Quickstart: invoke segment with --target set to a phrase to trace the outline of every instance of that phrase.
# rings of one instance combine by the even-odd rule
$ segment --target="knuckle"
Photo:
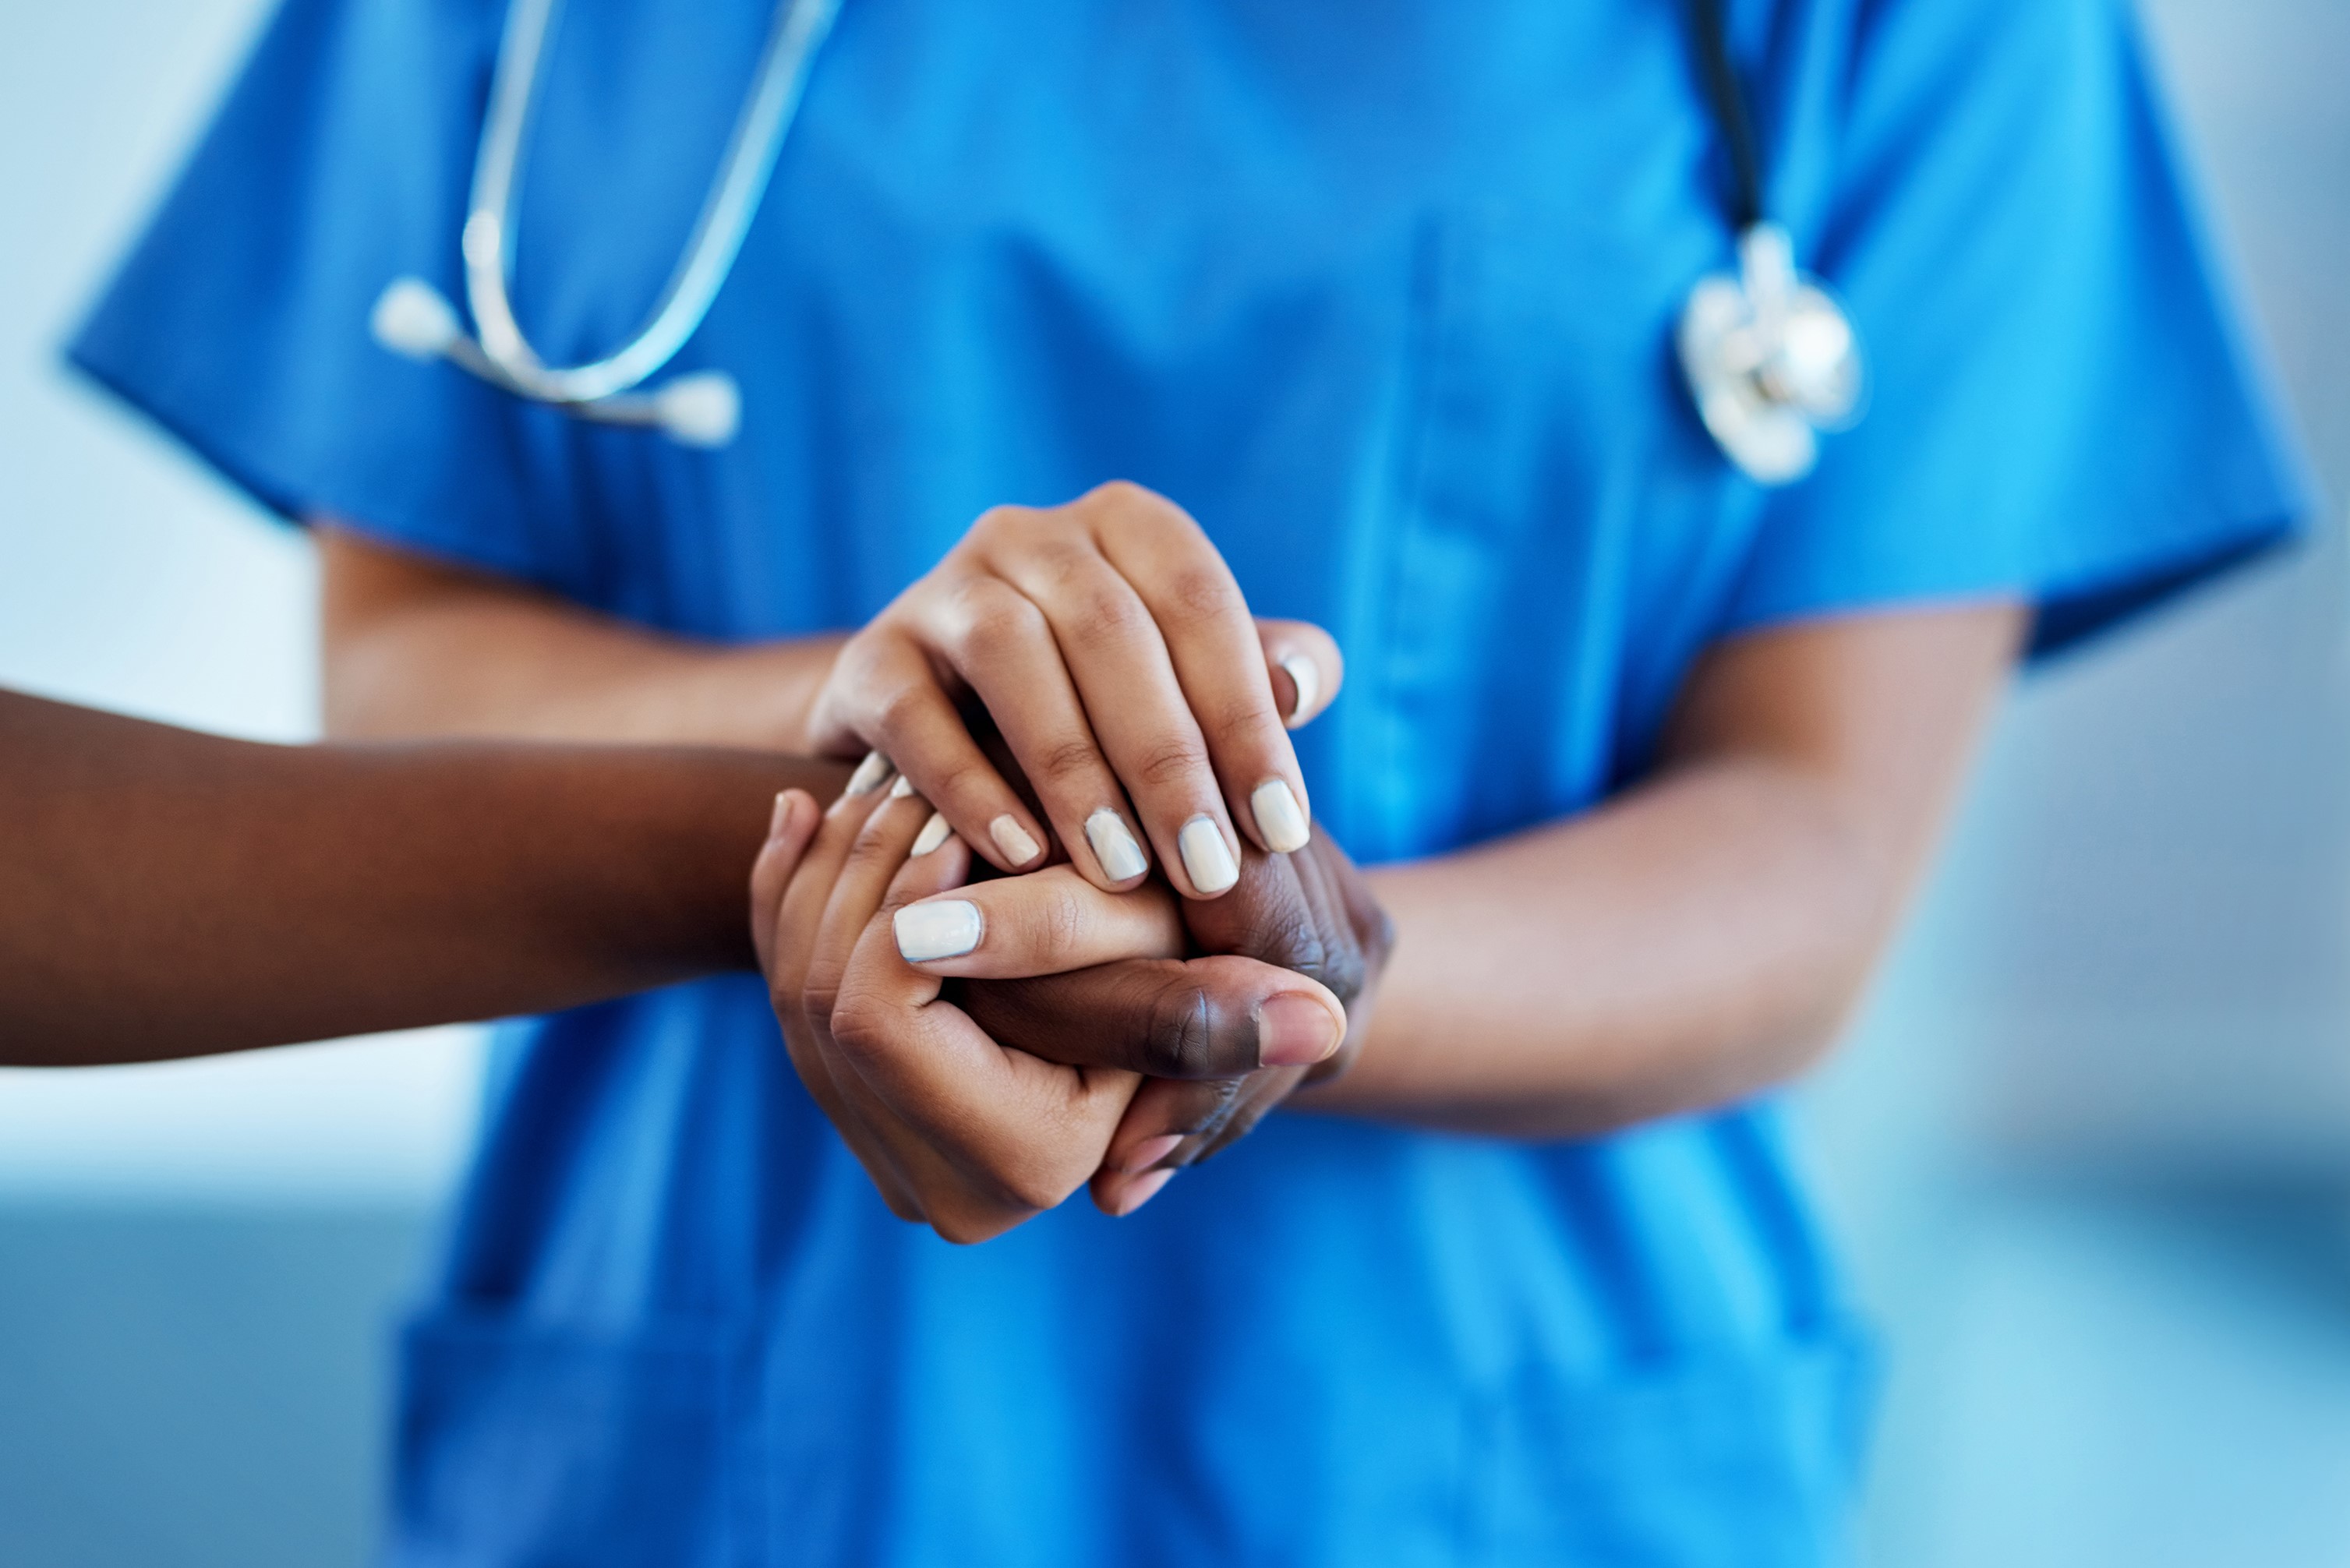
[[[1229,573],[1219,560],[1212,565],[1200,563],[1177,569],[1166,580],[1163,592],[1171,614],[1191,623],[1210,621],[1245,612],[1245,604]]]
[[[1200,744],[1187,736],[1162,742],[1147,748],[1135,762],[1135,782],[1149,787],[1165,788],[1183,784],[1207,770],[1207,760]]]
[[[932,691],[920,682],[899,679],[880,683],[868,706],[874,739],[895,758],[897,750],[916,731],[930,707]]]
[[[1059,591],[1075,591],[1103,567],[1100,557],[1091,546],[1057,533],[1024,542],[1024,553],[1031,567],[1047,583]]]
[[[1075,1188],[1066,1172],[1044,1161],[1023,1160],[998,1175],[1004,1197],[1013,1207],[1029,1213],[1044,1212],[1057,1207]]]
[[[992,1239],[1006,1228],[997,1217],[962,1203],[938,1203],[928,1217],[931,1229],[943,1240],[955,1246],[972,1246]]]
[[[1259,961],[1291,970],[1328,984],[1333,958],[1332,944],[1326,942],[1315,921],[1303,910],[1260,921],[1253,931],[1246,950]]]
[[[966,534],[966,543],[988,543],[1019,535],[1027,526],[1032,514],[1029,508],[1008,504],[991,506],[980,514]]]
[[[1081,949],[1087,923],[1085,911],[1076,895],[1063,889],[1056,892],[1034,912],[1034,928],[1031,934],[1044,963],[1053,966],[1065,966]]]
[[[1086,504],[1099,514],[1103,524],[1128,532],[1179,530],[1196,533],[1196,524],[1181,507],[1161,493],[1129,479],[1112,479],[1097,487],[1083,499]]]
[[[1143,1070],[1148,1076],[1177,1080],[1197,1080],[1209,1075],[1214,1064],[1213,1010],[1205,989],[1196,985],[1176,985],[1163,990],[1154,1001],[1142,1042]]]
[[[1085,503],[1105,511],[1139,516],[1171,508],[1171,504],[1149,489],[1130,480],[1114,479],[1099,484],[1082,499]]]
[[[841,1038],[841,990],[837,977],[811,975],[801,990],[800,1003],[806,1016],[820,1028],[824,1028],[837,1040]]]
[[[1049,743],[1044,748],[1028,770],[1033,779],[1043,784],[1065,784],[1093,780],[1104,770],[1104,764],[1097,750],[1090,740],[1080,737],[1070,737]]]
[[[1281,731],[1268,706],[1245,691],[1214,701],[1207,712],[1200,715],[1202,724],[1212,732],[1230,741],[1242,742],[1263,740],[1269,742]]]
[[[1106,588],[1089,590],[1069,614],[1069,629],[1073,640],[1090,645],[1129,642],[1156,632],[1156,624],[1147,608],[1134,594]]]
[[[992,768],[983,761],[967,761],[946,769],[937,777],[935,795],[925,796],[935,805],[958,801],[972,805],[975,815],[993,809],[989,803],[993,800],[998,780]]]
[[[1326,944],[1326,956],[1322,973],[1315,977],[1344,1004],[1350,1004],[1360,995],[1365,984],[1367,967],[1361,951],[1352,942],[1334,945]]]
[[[970,659],[985,661],[1004,658],[1030,646],[1048,630],[1041,611],[1025,597],[986,578],[968,595],[954,640],[957,647]]]
[[[829,1031],[835,1043],[847,1049],[865,1051],[881,1039],[887,1027],[887,1011],[868,991],[839,981],[826,988],[826,1014],[829,1021]]]

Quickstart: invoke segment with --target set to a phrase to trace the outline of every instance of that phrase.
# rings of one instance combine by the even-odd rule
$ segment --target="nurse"
[[[804,739],[838,649],[1001,504],[1047,508],[1127,479],[1196,518],[1253,610],[1327,626],[1350,658],[1347,695],[1295,742],[1315,833],[1361,860],[1399,934],[1355,1066],[1119,1220],[1069,1203],[971,1249],[898,1221],[791,1067],[760,986],[719,980],[518,1027],[442,1267],[405,1344],[390,1557],[411,1563],[1822,1563],[1839,1556],[1868,1401],[1869,1354],[1759,1094],[1814,1054],[1866,972],[2011,659],[2055,653],[2282,537],[2302,490],[2176,168],[2127,9],[2116,0],[1752,0],[1731,5],[1730,43],[1761,122],[1773,213],[1845,299],[1873,354],[1874,407],[1800,484],[1765,491],[1728,464],[1689,405],[1670,349],[1683,298],[1731,256],[1721,141],[1671,3],[847,0],[730,281],[676,367],[737,378],[742,435],[716,452],[570,419],[376,346],[367,319],[388,279],[416,273],[451,294],[498,6],[293,0],[74,349],[78,361],[284,515],[326,524],[330,717],[346,732],[480,729],[790,745]],[[679,251],[767,21],[762,3],[579,8],[548,57],[515,262],[515,308],[550,357],[591,358],[632,331]]]

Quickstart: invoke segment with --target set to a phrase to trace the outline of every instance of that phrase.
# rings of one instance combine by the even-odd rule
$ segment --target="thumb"
[[[1314,979],[1251,959],[1223,955],[1189,960],[1125,960],[1067,973],[1019,980],[968,981],[959,1001],[969,1016],[998,1044],[1066,1065],[1111,1067],[1160,1078],[1200,1079],[1238,1076],[1268,1066],[1310,1065],[1336,1054],[1347,1033],[1346,1011],[1335,994]]]

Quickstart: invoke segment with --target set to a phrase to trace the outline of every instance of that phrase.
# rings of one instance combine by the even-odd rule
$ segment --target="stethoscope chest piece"
[[[1768,222],[1755,223],[1741,234],[1739,275],[1713,275],[1700,281],[1689,297],[1677,335],[1678,355],[1701,421],[1732,463],[1755,482],[1770,487],[1790,483],[1809,474],[1818,458],[1818,433],[1846,428],[1856,421],[1866,390],[1861,347],[1846,312],[1823,286],[1795,271],[1789,235]]]

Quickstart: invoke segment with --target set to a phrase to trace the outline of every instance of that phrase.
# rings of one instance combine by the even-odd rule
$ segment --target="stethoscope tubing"
[[[601,358],[573,366],[549,367],[537,353],[514,314],[509,287],[520,172],[548,38],[558,19],[563,0],[513,0],[501,42],[462,239],[467,299],[475,325],[474,354],[452,353],[460,364],[524,396],[586,413],[639,387],[671,361],[704,320],[739,252],[801,101],[813,61],[837,13],[839,0],[779,0],[754,79],[685,249],[644,326],[620,348]],[[617,422],[641,422],[635,410],[608,410]]]
[[[564,0],[511,0],[502,33],[461,236],[466,296],[475,327],[469,337],[449,304],[421,279],[398,279],[377,304],[376,336],[400,353],[445,359],[500,389],[599,422],[659,426],[681,441],[710,448],[731,441],[739,425],[740,395],[732,376],[711,369],[641,391],[703,324],[736,260],[803,99],[815,57],[834,25],[841,0],[777,0],[753,82],[684,248],[642,327],[618,348],[597,360],[549,367],[519,325],[510,295],[519,191],[546,57]],[[1732,463],[1762,484],[1783,484],[1811,471],[1818,433],[1854,421],[1866,388],[1863,360],[1848,318],[1826,286],[1794,271],[1792,239],[1769,215],[1765,161],[1727,35],[1723,0],[1685,0],[1696,70],[1729,167],[1729,213],[1742,259],[1739,274],[1707,276],[1692,291],[1675,343],[1702,421]],[[1806,318],[1800,353],[1790,324],[1798,309]]]

